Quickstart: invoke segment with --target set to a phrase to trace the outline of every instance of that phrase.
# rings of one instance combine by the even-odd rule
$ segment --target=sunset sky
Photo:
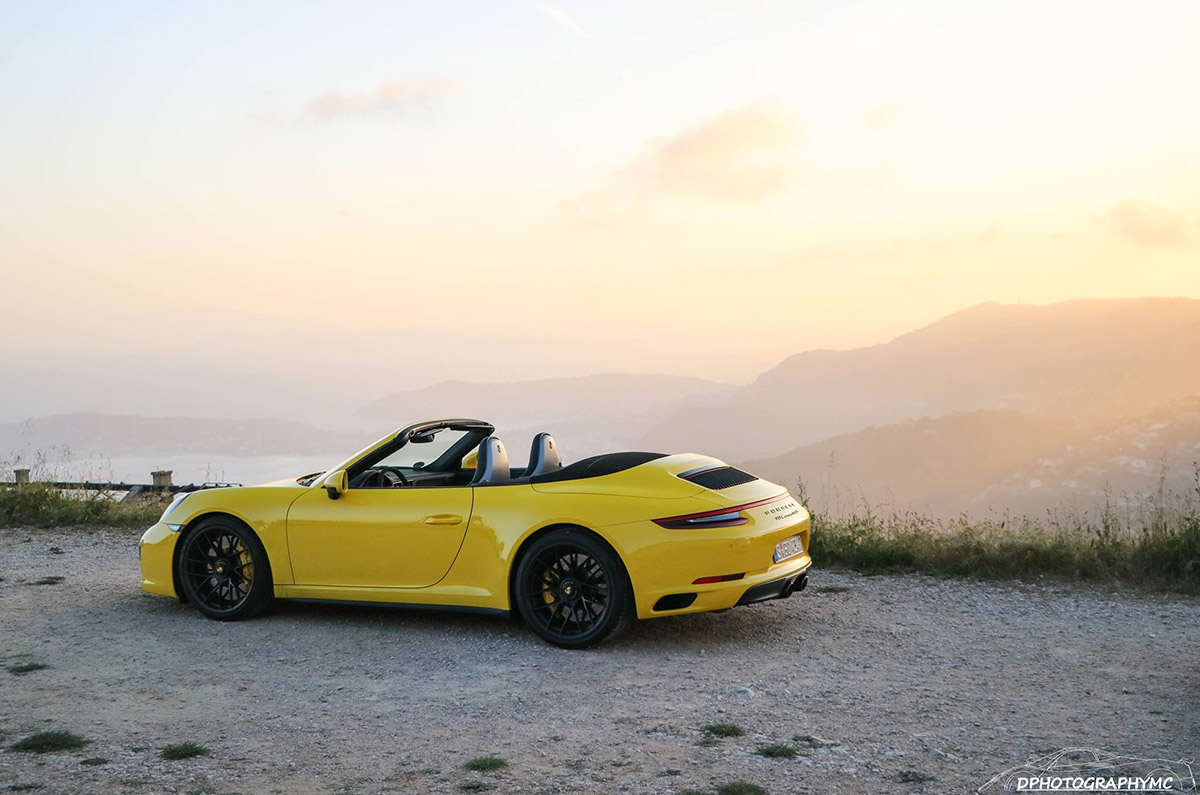
[[[449,378],[504,380],[613,371],[664,372],[743,382],[798,350],[874,344],[981,301],[1044,303],[1086,297],[1200,294],[1200,2],[1007,2],[498,2],[122,3],[0,2],[0,301],[7,340],[0,358],[0,422],[65,410],[300,416]]]

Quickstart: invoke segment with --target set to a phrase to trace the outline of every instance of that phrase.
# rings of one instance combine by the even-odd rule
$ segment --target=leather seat
[[[508,484],[511,480],[511,470],[508,455],[502,442],[496,436],[489,436],[480,443],[474,477],[469,485],[474,486],[487,486]]]
[[[562,465],[555,441],[549,433],[542,432],[535,436],[532,443],[528,465],[522,477],[530,477],[545,474],[560,469]]]

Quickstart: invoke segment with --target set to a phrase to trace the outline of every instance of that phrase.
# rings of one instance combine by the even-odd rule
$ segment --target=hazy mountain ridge
[[[659,449],[700,449],[739,460],[777,455],[793,447],[879,425],[958,412],[1017,410],[1030,413],[1088,415],[1100,419],[1140,413],[1200,391],[1200,301],[1185,299],[1116,299],[1067,302],[1045,306],[982,304],[954,314],[883,345],[845,351],[811,351],[795,355],[760,376],[752,385],[701,406],[681,409],[646,434],[645,446]]]
[[[250,458],[313,456],[312,462],[261,462],[264,473],[285,466],[326,466],[402,424],[433,417],[475,416],[495,423],[515,464],[524,463],[530,438],[539,430],[554,433],[566,462],[607,450],[634,449],[712,453],[794,489],[802,479],[822,510],[846,509],[863,502],[933,512],[1037,511],[1066,501],[1094,507],[1108,493],[1153,493],[1161,469],[1168,489],[1187,492],[1192,460],[1200,460],[1200,301],[1185,299],[1070,301],[1048,306],[980,304],[877,346],[846,351],[812,350],[788,358],[744,388],[694,378],[649,374],[607,374],[494,384],[452,381],[384,396],[343,417],[367,430],[345,433],[285,420],[217,420],[71,413],[0,426],[0,455],[69,448],[72,458],[153,456],[154,466],[208,466],[211,455],[235,457],[212,465],[230,478],[250,480]],[[138,460],[136,475],[150,463]]]
[[[1194,489],[1192,462],[1200,460],[1200,396],[1183,399],[1144,415],[1108,422],[1068,416],[1035,416],[1014,412],[973,412],[870,428],[794,449],[784,455],[745,463],[747,469],[796,490],[801,480],[808,496],[825,510],[844,511],[866,505],[947,515],[968,511],[974,514],[990,512],[1035,513],[1067,504],[1094,509],[1106,500],[1154,494],[1160,486],[1179,495]]]
[[[158,418],[90,413],[72,413],[33,419],[18,423],[0,424],[0,450],[10,454],[25,451],[69,450],[73,457],[113,457],[178,453],[182,454],[209,453],[240,456],[271,455],[346,454],[368,443],[370,434],[336,432],[293,421],[269,419],[222,420],[188,418]]]

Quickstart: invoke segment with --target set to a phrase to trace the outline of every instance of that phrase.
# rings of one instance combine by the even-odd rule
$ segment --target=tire
[[[607,544],[588,532],[576,529],[564,529],[551,532],[535,540],[522,557],[518,565],[514,587],[514,598],[521,617],[534,632],[551,644],[568,649],[585,648],[620,634],[631,625],[635,617],[635,607],[631,584],[619,557]]]
[[[189,530],[181,541],[177,564],[184,597],[202,614],[211,619],[226,621],[248,619],[262,612],[273,600],[273,581],[266,552],[256,535],[241,522],[228,517],[215,517],[203,520]]]

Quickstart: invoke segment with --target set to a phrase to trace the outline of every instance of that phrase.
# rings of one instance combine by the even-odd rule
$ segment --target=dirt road
[[[966,792],[1030,756],[1068,746],[1092,746],[1143,757],[1195,758],[1200,742],[1200,602],[1050,584],[995,584],[815,572],[810,590],[789,600],[715,614],[642,622],[622,639],[588,652],[568,652],[548,647],[516,624],[493,618],[394,610],[284,604],[250,623],[214,623],[171,600],[146,596],[138,589],[136,534],[0,530],[0,654],[4,668],[38,662],[49,667],[20,674],[0,671],[0,742],[51,729],[70,730],[92,741],[82,750],[47,754],[0,752],[0,786],[42,785],[38,792],[350,792],[682,793],[743,780],[775,793]],[[210,756],[165,762],[159,749],[185,740],[205,745]],[[467,761],[492,753],[509,763],[496,772],[467,772]],[[736,723],[744,736],[706,740],[703,725]],[[754,751],[773,742],[798,749],[795,758],[765,758]]]

